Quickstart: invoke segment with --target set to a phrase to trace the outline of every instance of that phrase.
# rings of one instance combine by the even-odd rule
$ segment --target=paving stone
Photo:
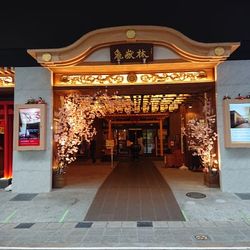
[[[228,228],[229,226],[229,228],[233,225],[228,221],[214,221],[215,225],[218,227],[224,227]]]
[[[87,235],[83,238],[82,242],[86,242],[91,243],[89,242],[93,243],[100,242],[103,240],[103,236],[93,235]]]
[[[121,234],[121,229],[119,228],[106,228],[106,230],[104,232],[104,236],[117,236]]]
[[[123,221],[122,223],[122,227],[125,228],[133,228],[137,227],[137,222],[133,221]]]
[[[171,227],[176,227],[180,228],[184,227],[184,226],[183,222],[177,221],[168,221],[168,226]]]
[[[240,228],[246,228],[250,226],[246,223],[242,221],[231,221],[230,223],[233,227]]]
[[[167,221],[153,221],[153,227],[168,227],[169,226]]]
[[[48,229],[58,229],[62,227],[62,223],[48,223],[46,227]]]
[[[216,227],[217,225],[212,221],[200,221],[199,223],[201,227]]]
[[[1,228],[1,229],[6,230],[13,229],[20,223],[8,223],[4,224]]]
[[[187,222],[183,222],[184,227],[191,228],[195,227],[199,227],[202,226],[198,223],[200,222],[193,221],[185,221]]]
[[[102,228],[98,227],[94,228],[90,227],[92,228],[89,228],[87,233],[90,235],[90,234],[99,235],[103,235],[106,229],[107,228]]]
[[[102,227],[105,228],[107,226],[107,222],[99,221],[95,221],[94,223],[93,221],[92,228],[98,227]]]
[[[103,236],[102,240],[101,241],[101,242],[106,243],[114,244],[115,243],[119,243],[120,239],[120,237],[118,236]]]
[[[108,224],[105,226],[110,227],[121,227],[122,223],[121,221],[111,221],[106,223]]]
[[[65,222],[64,224],[63,222],[61,228],[64,229],[71,229],[75,228],[75,227],[77,223],[75,222]]]
[[[127,243],[128,244],[129,243],[138,242],[138,237],[136,235],[130,236],[121,235],[120,238],[120,242],[123,243]]]
[[[36,223],[32,226],[32,230],[41,230],[45,228],[47,229],[47,225],[50,223]]]

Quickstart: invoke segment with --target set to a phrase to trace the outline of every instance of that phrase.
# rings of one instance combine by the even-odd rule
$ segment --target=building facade
[[[153,98],[157,99],[160,106],[171,94],[175,96],[176,103],[167,102],[168,110],[157,106],[159,113],[157,120],[153,119],[144,123],[151,123],[155,121],[159,126],[159,156],[165,155],[164,144],[163,114],[174,120],[174,115],[169,115],[174,104],[178,104],[177,99],[181,100],[179,107],[185,104],[185,95],[195,102],[194,100],[207,95],[211,97],[210,105],[216,118],[216,123],[218,136],[217,143],[218,161],[220,176],[220,187],[223,192],[245,193],[250,192],[249,180],[250,176],[250,170],[248,163],[250,150],[247,145],[236,148],[225,148],[224,137],[226,132],[223,110],[224,96],[237,97],[239,93],[243,95],[248,95],[249,61],[229,61],[229,56],[241,45],[237,43],[202,43],[194,41],[177,31],[169,28],[154,26],[122,26],[97,30],[87,34],[68,47],[58,49],[28,50],[28,53],[40,63],[41,67],[20,67],[15,69],[14,104],[19,105],[25,104],[30,97],[42,97],[46,102],[46,119],[45,136],[46,146],[45,150],[13,150],[13,192],[24,193],[32,193],[49,192],[52,188],[52,168],[55,163],[54,137],[55,121],[55,113],[60,106],[60,98],[71,91],[79,92],[92,95],[97,91],[102,90],[119,91],[124,96],[134,96],[134,105],[140,100],[143,109],[143,102],[149,102],[148,95],[151,101],[150,106],[152,111]],[[176,133],[167,138],[178,144],[181,126],[180,114],[179,125],[179,132],[174,132],[173,125],[170,133]],[[121,122],[109,117],[109,135],[113,125]],[[204,103],[197,108],[196,113],[202,112]],[[18,122],[15,115],[14,124]],[[171,123],[177,124],[177,120]],[[141,117],[149,116],[145,114]],[[160,102],[157,98],[161,98]]]

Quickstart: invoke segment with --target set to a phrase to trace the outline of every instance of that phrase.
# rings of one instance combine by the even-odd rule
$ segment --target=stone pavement
[[[87,179],[80,183],[76,180],[75,185],[71,174],[67,188],[53,190],[51,193],[43,193],[30,195],[13,193],[0,190],[0,249],[15,249],[19,247],[53,247],[60,249],[64,247],[83,249],[89,248],[116,249],[121,248],[142,249],[189,249],[198,249],[202,248],[211,249],[217,247],[224,249],[250,249],[250,201],[247,195],[243,196],[239,194],[224,193],[216,188],[207,188],[202,184],[202,173],[194,173],[177,169],[170,169],[162,168],[162,162],[154,162],[162,175],[168,182],[178,202],[186,221],[149,221],[145,222],[137,221],[84,221],[85,216],[99,187],[112,170],[107,164],[88,165],[76,170],[79,175]],[[186,196],[186,192],[199,192],[205,194],[205,198],[197,199]]]

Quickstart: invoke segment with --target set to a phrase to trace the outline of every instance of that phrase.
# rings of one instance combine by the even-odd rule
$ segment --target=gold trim
[[[142,84],[161,84],[170,83],[201,82],[207,82],[212,81],[210,80],[207,73],[204,69],[199,71],[174,72],[160,72],[141,74],[132,73],[126,74],[91,74],[87,75],[85,74],[63,75],[65,74],[60,75],[58,81],[55,81],[54,86],[93,86],[110,85],[114,86],[115,85],[129,85],[133,84],[137,85]]]
[[[129,73],[127,76],[127,81],[130,83],[135,83],[137,80],[137,75],[134,73]]]
[[[42,55],[42,59],[46,62],[47,62],[51,61],[52,57],[53,56],[49,53],[45,53]]]
[[[225,49],[222,47],[216,47],[214,51],[215,55],[220,56],[221,56],[225,53]]]
[[[126,34],[127,38],[132,39],[134,39],[136,37],[136,33],[135,30],[129,29],[131,30],[127,30]]]

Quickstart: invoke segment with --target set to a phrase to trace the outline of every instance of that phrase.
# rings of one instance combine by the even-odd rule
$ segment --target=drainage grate
[[[235,193],[240,199],[245,200],[250,200],[250,193]]]
[[[194,235],[194,238],[197,240],[210,240],[209,236],[207,235]]]
[[[153,227],[153,225],[151,221],[138,221],[137,223],[137,227]]]
[[[192,198],[199,199],[204,198],[207,196],[205,194],[197,192],[190,192],[185,194],[187,195],[185,196]]]
[[[12,198],[10,201],[29,201],[33,199],[34,197],[38,195],[39,194],[32,194],[22,193],[24,194],[19,194]]]
[[[92,226],[93,222],[80,222],[76,224],[75,228],[90,228]]]
[[[18,224],[15,228],[16,229],[27,229],[32,227],[35,223],[22,223]]]

